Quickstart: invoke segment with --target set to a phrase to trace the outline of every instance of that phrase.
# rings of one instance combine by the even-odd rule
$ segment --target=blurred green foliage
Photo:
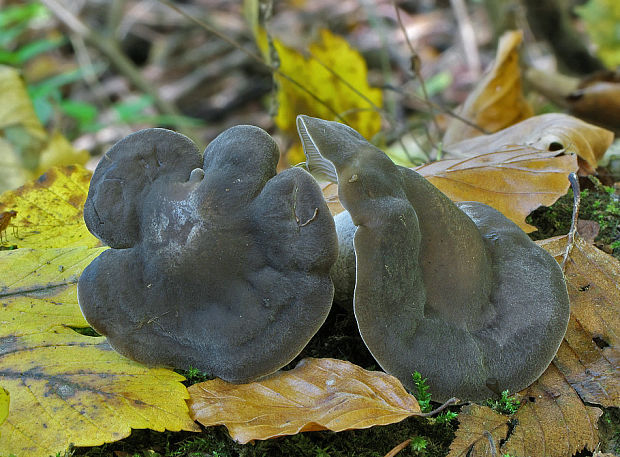
[[[597,46],[597,52],[603,63],[612,69],[620,64],[620,1],[616,0],[589,0],[587,3],[576,8],[576,13],[583,19],[588,33],[592,41]]]

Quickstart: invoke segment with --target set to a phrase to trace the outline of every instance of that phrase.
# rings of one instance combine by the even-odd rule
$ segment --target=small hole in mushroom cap
[[[548,149],[550,151],[559,151],[564,149],[564,147],[561,143],[554,141],[549,144]]]

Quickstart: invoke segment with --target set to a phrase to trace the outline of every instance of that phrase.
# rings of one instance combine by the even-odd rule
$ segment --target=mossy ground
[[[593,221],[597,223],[600,229],[598,235],[595,239],[595,244],[604,251],[620,259],[620,196],[613,187],[603,185],[594,177],[579,179],[582,187],[579,219],[583,221]],[[555,236],[567,234],[570,228],[573,209],[573,194],[572,190],[549,207],[542,207],[536,210],[528,217],[527,222],[537,227],[539,229],[529,235],[536,240],[549,238]]]
[[[382,457],[393,448],[407,439],[413,439],[418,443],[425,444],[425,449],[416,450],[412,445],[398,453],[398,457],[437,457],[446,455],[458,424],[456,419],[446,424],[439,423],[434,419],[414,417],[393,425],[341,432],[311,432],[243,445],[234,442],[228,435],[224,427],[210,427],[201,433],[169,432],[160,433],[149,430],[135,430],[127,439],[97,447],[72,449],[64,456],[103,457],[272,457]],[[325,324],[300,355],[285,368],[293,368],[303,357],[331,357],[350,361],[367,369],[379,369],[359,336],[354,319],[345,309],[334,307]],[[620,258],[620,201],[614,190],[595,181],[583,191],[579,219],[596,221],[600,227],[600,232],[596,240],[597,244]],[[527,220],[538,228],[532,235],[533,240],[566,234],[569,230],[572,212],[572,191],[550,207],[537,209]],[[599,422],[604,449],[609,452],[620,453],[620,413],[618,408],[607,409]],[[208,379],[198,371],[183,372],[190,384]],[[452,411],[458,412],[459,407],[450,407]]]
[[[243,445],[238,444],[229,437],[224,427],[213,427],[205,429],[202,433],[168,432],[160,433],[148,430],[135,430],[130,437],[117,442],[90,448],[75,448],[64,456],[105,457],[257,457],[261,456],[286,457],[382,457],[393,448],[407,439],[416,439],[417,443],[425,444],[425,449],[415,450],[411,445],[399,453],[398,457],[437,457],[446,455],[457,425],[456,418],[448,423],[437,423],[436,419],[415,417],[396,424],[335,433],[327,431],[306,433]],[[304,350],[287,368],[293,368],[303,357],[331,357],[348,360],[367,369],[378,369],[376,363],[364,345],[357,331],[354,318],[344,309],[334,307],[325,324]],[[191,379],[191,384],[208,378],[192,370],[182,374]],[[459,407],[450,407],[454,411],[458,411]]]

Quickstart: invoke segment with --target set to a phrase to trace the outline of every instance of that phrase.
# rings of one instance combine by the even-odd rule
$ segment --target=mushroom
[[[333,286],[328,272],[337,255],[337,239],[334,224],[317,182],[305,171],[296,167],[276,175],[278,148],[271,136],[256,126],[236,126],[220,134],[207,148],[203,157],[187,137],[164,129],[144,129],[121,140],[103,157],[94,173],[85,208],[85,219],[91,232],[112,247],[98,256],[84,271],[78,282],[78,302],[87,321],[118,352],[144,364],[187,369],[191,366],[231,382],[248,382],[273,372],[290,362],[302,349],[325,320],[332,304]]]
[[[338,276],[341,271],[349,272],[353,262],[356,273],[353,295],[354,313],[363,341],[382,368],[413,390],[412,372],[418,371],[426,377],[435,399],[443,401],[453,396],[466,400],[481,401],[504,390],[519,391],[536,380],[552,360],[566,331],[569,314],[568,294],[561,269],[555,260],[501,213],[484,204],[476,202],[454,203],[416,172],[396,165],[381,151],[347,125],[299,115],[297,123],[311,171],[318,164],[324,176],[336,171],[340,199],[348,214],[336,219],[340,243],[345,244],[354,224],[354,251],[340,247],[341,257],[332,271],[335,287],[345,287],[352,281]],[[338,297],[352,293],[348,291],[335,291]]]

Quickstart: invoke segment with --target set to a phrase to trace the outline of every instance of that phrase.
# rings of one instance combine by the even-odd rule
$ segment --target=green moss
[[[612,187],[604,186],[595,177],[588,177],[592,183],[592,188],[583,190],[581,194],[581,201],[579,215],[579,220],[590,220],[596,222],[600,228],[599,235],[594,239],[597,245],[620,259],[620,197]],[[570,228],[572,216],[573,195],[572,190],[549,207],[542,207],[536,210],[527,218],[527,222],[537,227],[537,231],[530,234],[533,240],[537,240],[549,238],[555,236],[567,234]]]

